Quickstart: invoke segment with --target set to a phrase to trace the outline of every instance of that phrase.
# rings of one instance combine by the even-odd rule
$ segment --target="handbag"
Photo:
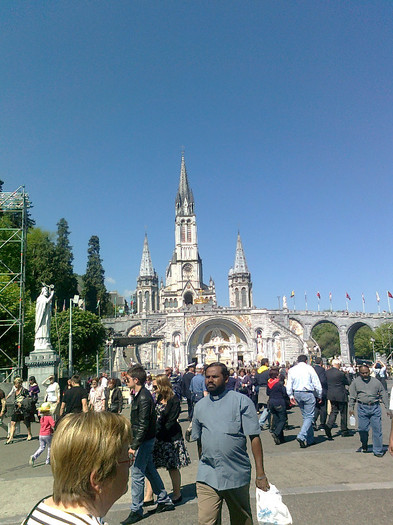
[[[266,492],[256,487],[256,500],[258,525],[290,525],[293,523],[291,515],[287,507],[282,501],[282,497],[278,489],[274,485],[270,484],[270,489]]]

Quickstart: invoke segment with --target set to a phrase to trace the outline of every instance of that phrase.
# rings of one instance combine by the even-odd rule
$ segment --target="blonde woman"
[[[22,525],[78,525],[82,523],[88,525],[101,525],[105,516],[115,501],[127,492],[127,488],[131,463],[128,451],[131,440],[130,422],[122,416],[108,412],[70,413],[61,419],[52,440],[51,457],[51,467],[54,480],[53,487],[53,495],[40,501],[25,520]]]
[[[180,413],[180,402],[177,396],[173,392],[169,378],[164,373],[156,377],[153,381],[153,389],[156,394],[156,409],[157,417],[156,440],[153,452],[153,460],[157,469],[162,467],[167,469],[171,478],[173,489],[172,500],[174,504],[180,503],[182,499],[181,490],[181,479],[180,468],[189,465],[191,462],[182,434],[181,428],[177,420]]]

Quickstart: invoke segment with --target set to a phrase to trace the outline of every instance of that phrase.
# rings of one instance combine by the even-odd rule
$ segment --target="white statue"
[[[283,309],[288,309],[287,303],[287,299],[285,295],[283,297]]]
[[[35,349],[51,349],[50,336],[51,309],[51,305],[54,293],[54,286],[43,285],[40,296],[37,298],[36,305],[35,330],[35,341],[34,345]],[[49,289],[52,291],[49,293]]]

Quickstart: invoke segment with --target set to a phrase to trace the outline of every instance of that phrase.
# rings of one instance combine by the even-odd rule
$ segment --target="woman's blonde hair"
[[[123,416],[108,412],[86,412],[66,415],[59,423],[54,434],[51,449],[51,466],[54,479],[53,490],[53,499],[56,505],[61,503],[65,506],[83,503],[94,499],[94,493],[90,479],[91,473],[95,472],[95,481],[99,483],[115,476],[118,461],[124,446],[128,446],[131,441],[130,422]]]
[[[13,382],[13,383],[15,386],[19,384],[22,385],[23,385],[23,379],[20,377],[16,377]]]
[[[155,380],[157,384],[157,391],[161,398],[165,400],[166,401],[173,397],[174,395],[170,380],[166,374],[160,374],[156,376]]]

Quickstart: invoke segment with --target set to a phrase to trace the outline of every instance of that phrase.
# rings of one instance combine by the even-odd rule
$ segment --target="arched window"
[[[247,292],[246,288],[243,287],[241,291],[241,293],[242,307],[246,307],[248,306],[247,297]]]
[[[187,222],[187,242],[191,243],[191,222],[189,219]]]
[[[183,298],[184,302],[186,305],[190,305],[193,304],[193,296],[191,292],[186,292]]]
[[[238,307],[240,306],[239,295],[239,291],[237,287],[235,290],[235,306]]]
[[[185,221],[182,221],[181,226],[181,242],[185,242],[186,240],[186,225]]]
[[[174,308],[177,308],[178,306],[178,302],[176,298],[174,301]]]
[[[142,294],[143,293],[139,292],[138,299],[138,313],[142,312]]]
[[[146,312],[150,311],[150,303],[149,305],[150,300],[150,296],[148,291],[145,291],[145,296],[144,294],[145,302],[145,310]]]
[[[151,295],[152,303],[152,311],[156,311],[156,303],[155,305],[156,299],[156,295],[154,291],[152,291],[152,297]]]

